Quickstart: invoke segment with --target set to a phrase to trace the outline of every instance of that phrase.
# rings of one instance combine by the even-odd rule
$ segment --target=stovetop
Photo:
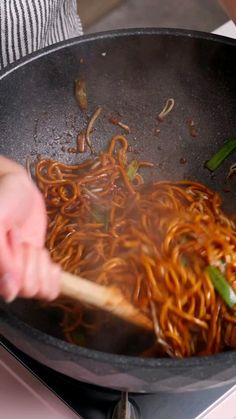
[[[232,385],[226,385],[220,388],[193,392],[173,394],[161,393],[136,395],[138,394],[121,395],[119,392],[101,388],[76,381],[52,370],[40,364],[17,349],[3,338],[1,340],[1,345],[54,393],[75,412],[84,419],[164,419],[168,418],[175,419],[185,419],[208,418],[204,413],[208,408],[228,391],[232,388]],[[126,415],[123,413],[125,404],[128,398],[129,402]],[[232,412],[231,416],[224,415],[224,419],[236,419]],[[214,416],[208,416],[215,419],[219,417],[214,414]],[[123,399],[123,405],[119,400]],[[233,393],[236,398],[236,391]],[[14,418],[3,418],[6,419],[16,419]],[[68,416],[62,416],[66,419]]]

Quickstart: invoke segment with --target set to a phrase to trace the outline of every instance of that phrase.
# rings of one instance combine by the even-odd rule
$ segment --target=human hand
[[[40,193],[34,184],[29,178],[25,170],[14,162],[0,156],[0,197],[1,201],[0,210],[0,295],[8,302],[12,301],[15,297],[36,298],[51,300],[57,297],[59,292],[59,278],[60,270],[59,266],[51,262],[48,251],[44,248],[47,220],[44,201]]]

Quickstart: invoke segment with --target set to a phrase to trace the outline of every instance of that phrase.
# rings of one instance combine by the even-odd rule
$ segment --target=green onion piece
[[[107,209],[102,208],[99,206],[95,204],[93,204],[91,210],[91,214],[93,218],[94,221],[100,224],[103,224],[104,226],[104,231],[107,232],[109,231],[109,213]]]
[[[220,150],[213,155],[209,161],[207,161],[205,165],[207,169],[211,171],[215,171],[221,164],[231,153],[236,147],[236,139],[232,139],[228,141],[227,141]]]
[[[109,230],[109,214],[107,211],[105,218],[104,227],[104,231],[107,233]]]
[[[190,262],[187,256],[186,255],[182,255],[180,261],[181,259],[181,263],[184,267],[188,267],[190,264]]]
[[[217,291],[223,300],[227,305],[229,308],[233,308],[235,306],[236,302],[236,293],[222,274],[217,268],[212,266],[207,266],[206,270],[209,276],[214,287]]]
[[[80,330],[76,329],[78,330],[73,331],[72,336],[75,341],[78,345],[84,346],[86,342],[85,334]]]
[[[132,181],[134,178],[138,170],[139,166],[139,164],[137,160],[132,160],[128,166],[127,173],[127,175],[130,181]]]
[[[94,205],[92,207],[91,213],[93,217],[94,221],[100,224],[104,224],[105,220],[105,215],[103,211],[98,206]]]

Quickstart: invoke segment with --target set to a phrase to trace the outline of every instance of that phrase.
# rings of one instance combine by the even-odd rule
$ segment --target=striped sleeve
[[[76,0],[0,0],[0,69],[5,67],[16,60],[39,49],[50,45],[82,34],[82,26],[79,18],[77,14],[77,9]]]

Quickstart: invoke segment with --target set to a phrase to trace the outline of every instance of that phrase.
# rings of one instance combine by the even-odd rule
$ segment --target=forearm
[[[219,2],[225,10],[226,12],[232,20],[236,23],[236,0],[219,0]]]

